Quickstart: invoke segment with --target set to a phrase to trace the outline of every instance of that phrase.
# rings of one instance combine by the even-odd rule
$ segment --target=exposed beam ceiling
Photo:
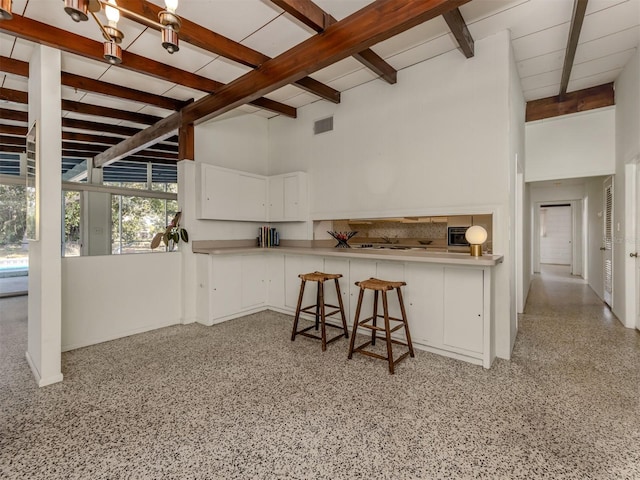
[[[0,31],[7,33],[26,40],[45,45],[101,62],[105,62],[103,58],[103,47],[101,43],[31,19],[14,14],[12,21],[0,21]],[[209,93],[214,93],[225,84],[131,53],[123,50],[122,55],[123,62],[118,66],[133,71]],[[249,102],[254,106],[295,118],[297,109],[269,99],[259,97]]]
[[[190,44],[250,67],[257,68],[270,59],[270,57],[203,27],[183,17],[180,32],[180,41]],[[158,15],[163,9],[149,2],[142,0],[119,0],[120,6],[134,13],[154,21],[142,24],[159,31],[157,21]],[[340,103],[340,92],[310,77],[305,77],[294,83],[299,87],[309,92],[334,103]],[[134,21],[140,21],[139,17],[128,15],[123,11],[124,16]]]
[[[526,109],[526,122],[564,115],[615,105],[614,86],[613,82],[602,85],[568,93],[564,97],[556,96],[536,100],[527,102]]]
[[[466,58],[470,58],[474,56],[474,40],[458,7],[444,14],[443,17],[457,41],[462,51]]]
[[[144,103],[169,110],[178,110],[192,101],[179,100],[134,89],[120,86],[70,73],[61,72],[61,81],[62,85],[88,92],[92,92],[133,101]],[[0,56],[0,71],[24,77],[28,77],[29,73],[29,63],[1,56]]]
[[[329,26],[338,22],[333,16],[327,13],[318,6],[311,0],[272,0],[272,2],[303,23],[319,33],[321,33]],[[397,71],[372,50],[368,48],[356,53],[352,56],[391,85],[397,83]]]
[[[566,50],[561,80],[559,95],[561,99],[566,95],[578,43],[586,11],[588,0],[574,0],[574,4],[570,30]]]
[[[339,22],[328,27],[322,34],[314,36],[263,64],[259,69],[249,72],[223,87],[214,95],[209,95],[170,115],[157,124],[146,129],[95,157],[94,165],[98,167],[119,160],[132,153],[145,148],[159,138],[166,138],[184,124],[202,122],[231,110],[336,62],[433,18],[443,14],[471,0],[423,0],[416,2],[407,2],[403,0],[378,0]]]

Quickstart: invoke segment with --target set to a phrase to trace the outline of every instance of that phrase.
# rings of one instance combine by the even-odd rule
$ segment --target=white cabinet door
[[[389,281],[404,281],[405,277],[404,269],[406,265],[402,262],[386,261],[378,261],[376,268],[376,278]],[[401,318],[401,311],[396,290],[395,289],[387,292],[387,296],[389,312],[389,316],[396,318]],[[380,295],[378,308],[379,314],[383,315],[382,299],[382,295]],[[391,322],[391,327],[392,327],[398,324],[395,322]],[[381,326],[385,320],[381,320]]]
[[[285,304],[285,278],[284,255],[271,252],[267,253],[268,287],[268,305],[278,308],[284,308]]]
[[[212,319],[216,319],[237,313],[241,310],[241,303],[242,281],[240,263],[240,257],[235,255],[225,256],[213,256],[211,264],[211,305]]]
[[[350,263],[348,259],[325,258],[323,273],[340,274],[343,276],[338,279],[343,306],[348,325],[351,325],[349,306],[349,289]],[[325,302],[334,305],[339,306],[335,284],[334,280],[325,281],[324,290]],[[340,323],[340,315],[336,314],[333,318]]]
[[[305,273],[310,273],[316,271],[322,271],[324,264],[322,257],[315,256],[293,255],[285,255],[285,307],[294,311],[297,307],[297,303],[300,289],[301,281],[298,275]],[[303,299],[303,307],[316,303],[316,293],[315,282],[307,282]]]
[[[237,173],[205,164],[200,164],[201,171],[201,175],[200,207],[197,212],[198,218],[207,219],[232,219],[237,212],[237,208],[236,201],[238,193],[238,177]]]
[[[237,189],[235,193],[237,200],[237,219],[251,221],[266,221],[266,178],[242,174],[238,175]]]
[[[483,336],[484,328],[483,317],[484,305],[483,278],[484,272],[479,269],[467,268],[445,267],[444,272],[444,331],[443,340],[445,345],[479,353],[483,353]]]
[[[268,178],[269,190],[269,221],[280,221],[284,219],[284,177],[280,175],[278,176],[273,176]]]
[[[366,280],[376,276],[376,262],[373,260],[368,260],[352,259],[350,262],[350,276],[349,281],[350,285],[349,292],[350,297],[349,306],[353,323],[355,320],[358,298],[361,289],[355,285],[355,282]],[[373,294],[371,290],[367,290],[365,293],[360,314],[360,320],[372,315],[373,309]]]
[[[265,305],[267,297],[267,285],[266,278],[267,268],[265,255],[260,254],[253,255],[241,255],[241,262],[242,291],[241,300],[241,308],[245,310]]]
[[[286,175],[283,179],[284,201],[284,220],[296,220],[300,219],[300,207],[299,203],[300,197],[300,176],[296,174],[292,175]]]
[[[442,347],[443,341],[444,289],[443,285],[444,273],[444,267],[407,263],[405,267],[405,280],[407,284],[403,292],[411,336],[414,342],[435,347]]]

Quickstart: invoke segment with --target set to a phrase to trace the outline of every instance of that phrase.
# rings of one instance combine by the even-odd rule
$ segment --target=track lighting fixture
[[[120,18],[120,12],[131,18],[138,20],[145,25],[154,24],[160,28],[162,36],[162,46],[171,54],[179,50],[179,39],[178,35],[181,25],[181,18],[175,13],[178,6],[178,0],[165,0],[166,9],[158,13],[159,21],[155,22],[147,18],[123,8],[117,5],[116,0],[63,0],[65,4],[64,10],[77,22],[88,20],[88,15],[92,16],[98,25],[105,40],[104,45],[104,57],[110,64],[118,64],[122,62],[122,51],[120,44],[125,36],[116,26]],[[104,25],[95,14],[103,9],[108,23]],[[4,9],[5,4],[9,4],[9,19],[10,17],[10,6],[11,0],[0,0],[0,5]]]

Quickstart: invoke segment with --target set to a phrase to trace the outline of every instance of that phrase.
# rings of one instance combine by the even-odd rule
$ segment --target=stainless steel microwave
[[[465,236],[466,230],[470,227],[466,226],[464,227],[448,227],[448,246],[469,246],[469,242],[466,240]]]

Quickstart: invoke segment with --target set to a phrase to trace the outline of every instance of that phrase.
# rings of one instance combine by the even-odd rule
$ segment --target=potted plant
[[[172,251],[181,240],[187,243],[189,240],[188,234],[186,230],[180,226],[181,212],[177,212],[170,223],[166,228],[164,232],[157,233],[153,238],[151,242],[151,250],[156,248],[163,242],[168,251]]]

